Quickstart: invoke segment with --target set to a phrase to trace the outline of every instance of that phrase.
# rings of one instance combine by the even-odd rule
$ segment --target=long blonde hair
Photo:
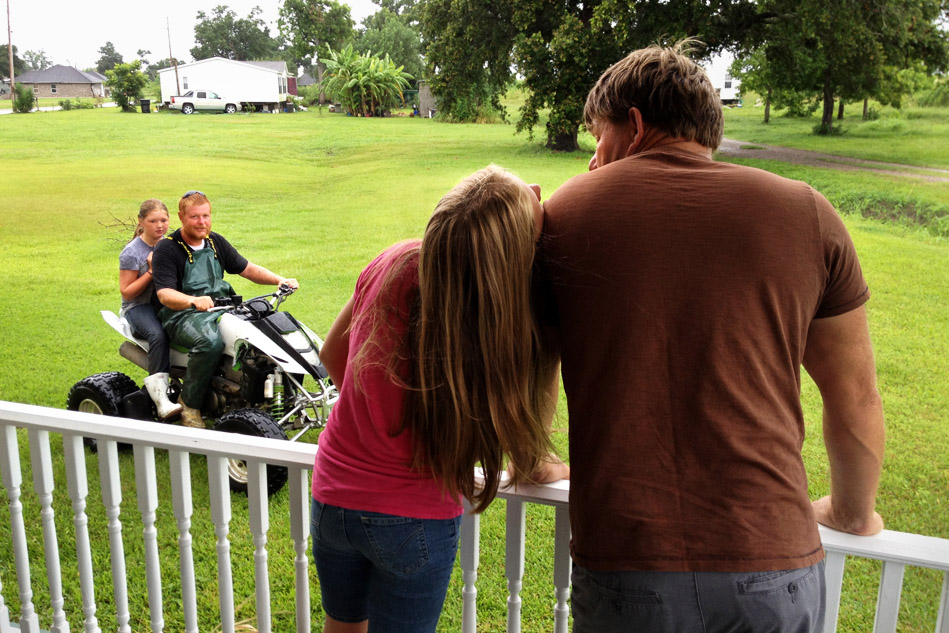
[[[401,425],[392,434],[410,431],[414,444],[413,469],[430,471],[452,495],[470,498],[478,512],[486,508],[497,494],[505,454],[512,460],[515,484],[526,480],[551,452],[547,423],[552,413],[550,390],[557,362],[542,343],[531,302],[531,281],[536,245],[532,193],[518,180],[497,166],[490,166],[466,178],[440,200],[428,224],[420,248],[405,250],[401,264],[395,266],[382,287],[390,286],[403,277],[405,266],[418,265],[418,295],[409,312],[394,313],[392,304],[384,299],[364,318],[370,319],[370,339],[361,351],[380,348],[371,341],[389,338],[383,328],[392,327],[393,316],[408,322],[408,336],[387,362],[388,375],[407,389]],[[351,366],[357,375],[370,353],[354,355]],[[481,463],[485,480],[480,490],[476,485],[474,467]]]

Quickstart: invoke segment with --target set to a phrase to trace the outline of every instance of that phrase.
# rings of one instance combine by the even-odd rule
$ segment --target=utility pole
[[[15,109],[16,88],[15,87],[14,57],[12,41],[12,34],[10,16],[10,1],[6,1],[7,8],[8,36],[9,69],[11,108]]]
[[[178,68],[177,61],[172,54],[170,32],[170,25],[169,18],[166,17],[166,27],[168,35],[169,53],[169,59],[173,64],[175,69],[176,83],[176,94],[179,95],[181,94],[180,82],[178,75]]]

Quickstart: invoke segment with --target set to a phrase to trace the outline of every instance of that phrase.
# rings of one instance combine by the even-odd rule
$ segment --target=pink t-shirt
[[[314,467],[312,494],[315,499],[326,504],[353,509],[426,519],[454,518],[463,512],[460,501],[449,496],[440,483],[428,473],[410,470],[413,451],[411,437],[407,431],[393,437],[389,434],[401,421],[404,391],[386,377],[384,367],[368,365],[363,370],[358,388],[354,385],[352,372],[347,371],[340,389],[340,396],[319,439],[319,448]],[[368,328],[357,319],[378,300],[382,283],[387,273],[417,241],[400,243],[385,250],[363,270],[356,284],[352,329],[349,342],[349,358],[353,357],[365,341]],[[392,307],[407,313],[411,299],[417,287],[417,265],[409,266],[393,294],[400,305]],[[398,336],[405,336],[405,327],[401,326],[392,332]]]

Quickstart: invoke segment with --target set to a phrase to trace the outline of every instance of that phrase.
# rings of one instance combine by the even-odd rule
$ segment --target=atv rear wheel
[[[139,389],[135,382],[122,372],[106,372],[90,376],[74,384],[67,397],[67,409],[76,411],[116,417],[121,417],[121,400],[127,395]],[[84,437],[82,442],[94,452],[98,451],[96,438]],[[120,444],[120,447],[128,447],[128,444]]]
[[[257,409],[247,408],[232,411],[222,415],[213,430],[268,438],[288,440],[287,436],[281,428],[268,413]],[[228,466],[229,483],[231,491],[247,495],[248,475],[246,461],[238,459],[228,459]],[[267,476],[267,495],[271,496],[280,490],[288,480],[288,468],[268,464],[266,468]]]

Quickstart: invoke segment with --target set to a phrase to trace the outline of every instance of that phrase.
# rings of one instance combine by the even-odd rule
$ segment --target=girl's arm
[[[354,296],[345,305],[328,331],[319,355],[321,361],[333,382],[338,388],[342,388],[348,362],[349,348],[349,331],[352,318],[354,301]]]
[[[151,266],[149,266],[149,270],[141,274],[136,270],[126,270],[120,269],[119,274],[120,291],[123,299],[130,301],[142,293],[152,282]]]

